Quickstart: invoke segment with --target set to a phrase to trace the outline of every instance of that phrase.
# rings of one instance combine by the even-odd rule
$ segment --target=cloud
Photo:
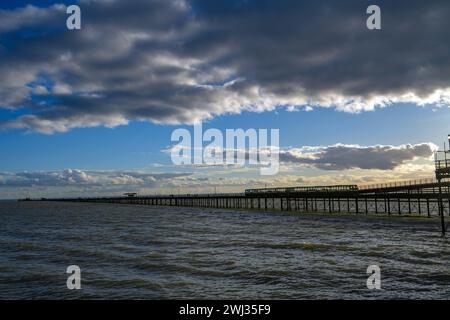
[[[202,0],[134,0],[130,1],[108,0],[81,0],[83,23],[81,32],[65,30],[65,5],[56,5],[46,8],[28,7],[0,12],[0,107],[21,111],[16,118],[0,121],[0,128],[29,130],[45,133],[64,132],[73,128],[101,126],[113,127],[126,124],[131,120],[168,124],[189,123],[223,114],[247,111],[259,112],[283,106],[292,111],[298,108],[331,107],[348,112],[359,112],[402,102],[410,102],[419,105],[450,106],[450,65],[448,61],[448,40],[450,36],[450,3],[446,0],[421,1],[417,0],[379,1],[378,5],[382,8],[382,31],[368,31],[365,25],[367,2],[320,0],[316,1]]]
[[[396,146],[387,145],[365,146],[340,144],[322,147],[307,147],[288,150],[280,152],[280,161],[287,163],[302,164],[309,165],[322,170],[342,170],[358,168],[363,169],[393,170],[409,161],[419,158],[430,158],[434,153],[438,147],[432,143],[422,143],[420,144],[407,144]]]
[[[151,173],[139,171],[100,171],[73,169],[54,171],[20,172],[0,172],[0,198],[8,199],[29,196],[36,198],[43,197],[113,196],[132,191],[142,194],[206,193],[211,192],[242,192],[247,188],[274,187],[308,185],[343,184],[369,184],[405,180],[429,178],[433,176],[433,165],[429,158],[438,147],[431,143],[391,146],[382,145],[372,146],[344,145],[322,146],[295,148],[280,151],[280,160],[282,164],[280,172],[277,176],[269,177],[257,176],[257,168],[245,167],[240,168],[222,167],[208,167],[161,165],[157,167],[158,173]]]
[[[117,187],[154,187],[171,180],[181,177],[189,176],[191,173],[156,173],[158,174],[126,171],[85,171],[77,169],[67,169],[60,171],[24,172],[14,173],[0,172],[0,187],[7,187],[11,188],[22,187],[69,187],[73,186],[85,188],[100,187],[108,188],[112,186]]]
[[[279,152],[279,163],[286,165],[304,165],[323,170],[373,169],[382,170],[392,170],[402,166],[417,166],[409,162],[418,159],[430,159],[438,149],[438,146],[433,143],[429,142],[428,143],[393,145],[382,145],[366,146],[343,144],[337,144],[329,146],[308,146],[297,148],[277,148],[271,152]],[[259,150],[246,148],[244,149],[222,149],[223,163],[213,164],[208,164],[204,162],[199,164],[186,164],[179,167],[188,168],[225,168],[236,171],[242,168],[260,167],[269,164],[268,160],[264,161],[260,160],[260,155],[264,153],[266,159],[270,159],[270,152],[266,149]],[[172,152],[178,153],[181,147],[175,144],[160,151],[169,155]],[[232,164],[226,163],[227,155],[227,151],[233,151],[232,158],[236,163]],[[236,160],[238,155],[246,161],[241,164],[237,164]],[[249,158],[257,160],[257,163],[250,163]],[[418,166],[423,168],[423,163]],[[202,157],[198,161],[204,161]]]

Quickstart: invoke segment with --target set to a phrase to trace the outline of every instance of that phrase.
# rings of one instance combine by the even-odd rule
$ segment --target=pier
[[[280,188],[248,189],[243,193],[209,194],[152,195],[146,196],[132,196],[84,198],[50,199],[46,201],[87,202],[138,205],[171,206],[256,210],[267,211],[284,211],[318,213],[345,213],[368,214],[403,215],[439,216],[441,203],[444,215],[450,215],[450,182],[440,182],[430,179],[396,183],[362,186],[350,185]]]
[[[215,208],[242,210],[278,211],[313,213],[351,213],[360,214],[424,216],[429,217],[438,216],[440,220],[442,236],[446,234],[445,216],[450,216],[450,154],[444,145],[444,150],[435,152],[435,178],[381,184],[365,185],[300,186],[296,187],[249,189],[242,193],[157,195],[140,196],[133,192],[126,193],[120,197],[77,198],[57,199],[44,199],[48,201],[84,202],[139,205],[192,207]],[[450,134],[448,140],[450,146]]]
[[[446,228],[444,216],[450,216],[450,182],[446,182],[430,179],[424,180],[372,185],[367,186],[345,185],[306,187],[248,189],[243,193],[209,194],[159,195],[139,196],[134,193],[128,193],[123,196],[117,197],[78,198],[56,199],[44,199],[48,201],[81,202],[132,205],[165,206],[213,208],[240,210],[278,211],[297,213],[329,213],[372,214],[390,216],[407,216],[440,217],[442,237],[446,235]]]

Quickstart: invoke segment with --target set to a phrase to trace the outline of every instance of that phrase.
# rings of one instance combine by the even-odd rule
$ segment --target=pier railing
[[[450,168],[450,159],[446,159],[442,160],[435,160],[435,168],[439,170],[440,169],[445,169]]]
[[[434,178],[428,178],[424,179],[409,180],[390,182],[382,183],[378,183],[363,185],[358,185],[359,190],[380,189],[386,189],[404,187],[417,187],[421,188],[421,187],[429,185],[437,184],[439,182]]]

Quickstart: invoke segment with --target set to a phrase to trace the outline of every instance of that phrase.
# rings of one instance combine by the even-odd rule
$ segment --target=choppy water
[[[229,210],[90,204],[44,203],[11,203],[0,203],[0,298],[9,299],[114,298],[159,299],[163,298],[258,299],[314,299],[391,298],[450,299],[450,241],[441,239],[437,220],[386,217],[238,212]],[[366,267],[377,263],[381,268],[382,291],[368,290],[366,286]],[[80,266],[82,274],[82,290],[68,290],[66,286],[66,267],[74,264]]]

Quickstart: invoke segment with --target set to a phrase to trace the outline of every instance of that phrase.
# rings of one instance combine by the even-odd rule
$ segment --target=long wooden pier
[[[209,194],[161,195],[83,198],[49,199],[47,201],[89,202],[96,203],[130,204],[160,206],[200,207],[209,208],[240,209],[268,211],[278,210],[283,211],[318,213],[322,212],[333,213],[379,214],[390,215],[415,215],[432,217],[440,214],[440,199],[442,199],[443,215],[450,215],[450,182],[441,183],[430,181],[419,181],[352,188],[352,190],[324,190],[292,188],[257,189],[247,190],[243,193]],[[440,186],[442,193],[438,193]]]
[[[450,150],[447,150],[444,143],[444,150],[435,152],[435,178],[425,180],[400,182],[365,186],[349,185],[317,186],[309,186],[278,188],[248,189],[244,193],[212,194],[158,195],[138,197],[136,193],[127,193],[120,197],[49,199],[53,201],[87,202],[102,203],[131,204],[162,206],[178,206],[232,209],[275,210],[312,213],[316,212],[341,213],[397,215],[438,216],[440,220],[442,236],[445,236],[448,227],[445,223],[445,216],[450,216]],[[448,140],[450,146],[450,134]]]

